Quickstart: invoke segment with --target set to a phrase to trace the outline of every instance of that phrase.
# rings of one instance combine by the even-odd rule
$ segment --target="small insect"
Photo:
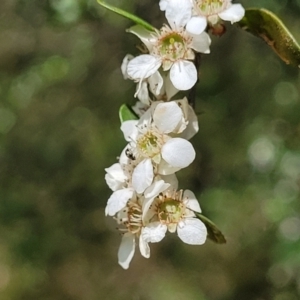
[[[129,159],[134,160],[136,159],[131,150],[127,148],[125,151],[125,154]]]

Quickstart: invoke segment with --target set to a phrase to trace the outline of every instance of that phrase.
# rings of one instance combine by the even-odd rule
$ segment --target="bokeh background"
[[[113,164],[125,145],[119,126],[118,109],[122,103],[134,104],[134,83],[122,79],[120,65],[126,53],[139,54],[135,46],[139,41],[124,31],[133,23],[100,7],[95,0],[0,0],[0,7],[0,285],[0,300],[90,300],[103,299],[162,300],[166,299],[181,300],[300,300],[300,81],[299,70],[282,62],[263,41],[233,26],[227,26],[227,33],[219,39],[214,36],[210,55],[203,56],[200,82],[197,88],[196,110],[199,115],[200,132],[192,139],[198,156],[190,167],[178,173],[181,188],[194,190],[206,215],[216,222],[227,237],[227,245],[217,245],[209,241],[203,246],[184,245],[175,235],[168,235],[160,244],[151,244],[151,257],[147,261],[137,251],[129,269],[125,272],[117,263],[117,252],[121,238],[112,219],[104,217],[104,209],[111,192],[104,182],[105,168]],[[300,42],[300,0],[279,0],[273,1],[241,0],[245,7],[265,7],[278,14]],[[158,0],[111,1],[109,2],[137,14],[158,27],[165,22],[164,15],[159,11]]]

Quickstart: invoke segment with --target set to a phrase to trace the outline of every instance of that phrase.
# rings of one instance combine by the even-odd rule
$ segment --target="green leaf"
[[[124,104],[120,106],[119,113],[119,117],[122,124],[124,121],[133,120],[137,120],[138,118],[138,117],[128,105]]]
[[[204,223],[207,229],[207,233],[208,233],[207,237],[211,240],[219,244],[223,244],[226,243],[226,240],[223,234],[222,233],[212,221],[203,215],[195,212],[196,216]]]
[[[144,20],[136,16],[119,8],[113,6],[101,0],[97,0],[98,3],[102,6],[130,20],[131,20],[136,23],[151,31],[155,31],[155,28],[150,24]]]
[[[263,39],[276,53],[284,62],[300,67],[300,46],[292,35],[282,22],[276,15],[269,11],[265,9],[254,9],[246,9],[245,15],[243,19],[237,23],[241,28]]]

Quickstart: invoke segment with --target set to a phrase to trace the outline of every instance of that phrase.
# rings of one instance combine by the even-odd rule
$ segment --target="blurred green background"
[[[103,9],[93,0],[1,0],[0,5],[0,198],[0,300],[90,300],[103,299],[162,300],[166,299],[181,300],[295,300],[300,298],[300,81],[299,70],[283,63],[264,42],[228,24],[226,34],[220,38],[214,37],[210,55],[203,56],[200,82],[197,88],[197,100],[196,109],[199,114],[200,131],[192,140],[198,156],[190,167],[178,173],[181,188],[189,188],[195,192],[206,215],[215,221],[227,237],[227,245],[217,245],[209,241],[203,247],[184,245],[176,235],[168,235],[160,244],[151,244],[151,256],[148,260],[141,257],[138,249],[129,269],[125,271],[117,264],[117,252],[121,239],[113,219],[104,217],[104,208],[111,193],[104,180],[104,168],[113,164],[125,145],[119,126],[118,107],[124,103],[134,104],[134,83],[123,80],[120,70],[121,61],[127,52],[136,55],[138,39],[124,32],[132,23]],[[300,42],[300,0],[240,1],[246,7],[264,7],[278,14],[296,38]],[[109,2],[137,14],[158,27],[165,22],[164,14],[159,11],[158,1],[114,1]]]

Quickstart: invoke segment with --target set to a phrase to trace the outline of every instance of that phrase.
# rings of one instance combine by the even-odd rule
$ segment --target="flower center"
[[[175,61],[179,59],[184,58],[186,50],[185,42],[182,36],[177,33],[173,32],[162,39],[160,44],[159,47],[160,56],[164,59],[166,60]]]
[[[160,153],[163,141],[162,142],[162,137],[160,133],[156,130],[152,129],[154,130],[149,130],[138,138],[137,141],[137,149],[140,155],[144,157],[151,158]]]
[[[199,0],[196,2],[197,7],[199,11],[198,11],[201,15],[208,16],[214,15],[220,13],[226,9],[227,9],[230,3],[230,1],[226,0]]]
[[[157,208],[158,216],[160,220],[161,223],[168,224],[174,223],[177,224],[181,219],[184,212],[184,206],[182,202],[174,199],[172,198],[166,198],[163,203],[158,204]]]
[[[132,202],[129,201],[126,208],[120,212],[117,216],[117,221],[119,224],[123,224],[126,228],[127,229],[119,229],[122,231],[127,231],[132,233],[133,234],[139,234],[143,225],[142,218],[142,209],[140,205],[136,203]]]
[[[152,54],[161,57],[163,64],[163,68],[165,64],[168,65],[173,63],[180,59],[190,59],[190,50],[189,45],[192,41],[192,37],[188,36],[183,29],[175,31],[166,25],[161,28],[157,41],[154,46],[152,50]]]

